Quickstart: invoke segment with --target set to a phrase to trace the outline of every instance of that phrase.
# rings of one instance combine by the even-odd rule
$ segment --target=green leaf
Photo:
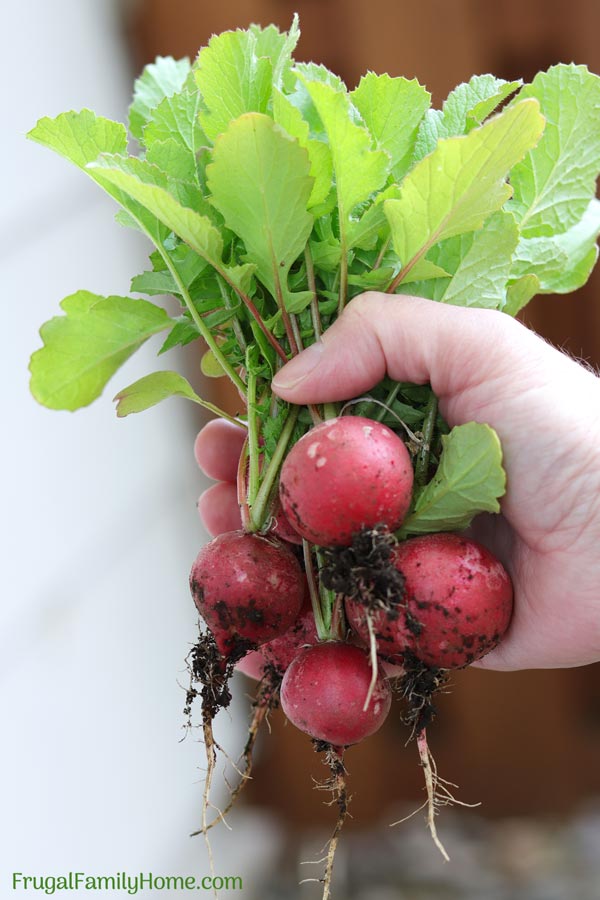
[[[503,101],[521,85],[521,81],[507,82],[490,74],[472,76],[469,82],[458,85],[450,94],[444,103],[442,110],[430,110],[426,113],[419,130],[415,148],[415,157],[418,161],[432,151],[440,139],[464,134],[483,122]]]
[[[288,289],[287,278],[291,266],[304,249],[312,229],[313,219],[305,208],[312,189],[307,153],[268,117],[257,114],[247,114],[232,122],[227,131],[216,141],[212,163],[207,168],[207,179],[212,202],[223,216],[228,227],[244,241],[249,259],[256,265],[257,277],[278,301],[295,311],[294,300]]]
[[[353,122],[349,96],[326,83],[305,81],[306,86],[318,112],[328,137],[333,162],[341,232],[345,232],[351,215],[357,205],[369,199],[372,194],[382,188],[386,181],[390,165],[390,159],[386,152],[372,149],[372,140],[368,130]]]
[[[100,395],[107,382],[123,363],[151,336],[166,329],[171,323],[171,319],[163,309],[145,300],[117,296],[101,297],[86,291],[80,291],[65,298],[60,304],[66,315],[55,317],[43,325],[40,331],[44,346],[32,355],[30,365],[32,394],[38,402],[52,409],[74,410],[89,404]]]
[[[397,185],[393,184],[378,193],[375,199],[358,220],[352,219],[349,224],[347,232],[348,249],[356,247],[369,250],[375,247],[380,233],[385,232],[389,235],[389,225],[384,210],[383,202],[387,199],[396,199],[400,193]]]
[[[274,121],[279,125],[292,137],[296,138],[301,146],[307,150],[310,162],[310,174],[314,181],[313,187],[307,205],[309,209],[325,202],[331,189],[333,170],[331,154],[327,145],[321,141],[309,138],[309,127],[299,111],[281,91],[274,89],[273,94],[273,113]]]
[[[225,373],[222,367],[212,351],[209,348],[203,355],[201,359],[201,371],[204,376],[211,378],[219,378],[226,374]]]
[[[380,75],[371,72],[362,77],[358,86],[350,95],[352,101],[375,140],[377,147],[387,152],[391,160],[391,171],[395,181],[400,181],[411,165],[419,125],[431,101],[431,94],[415,80],[409,80],[399,77],[393,78],[386,74]]]
[[[556,279],[553,285],[552,291],[559,294],[572,292],[583,286],[587,281],[596,263],[599,253],[598,246],[594,245],[582,259],[573,267],[564,272],[562,276]]]
[[[341,247],[339,241],[332,237],[322,241],[310,241],[310,251],[315,269],[320,272],[335,272],[339,266],[341,257]]]
[[[502,308],[505,302],[506,286],[511,268],[513,254],[518,242],[518,229],[513,217],[507,213],[500,211],[492,216],[481,230],[474,233],[470,247],[461,257],[456,267],[451,267],[445,259],[440,263],[454,273],[445,288],[440,298],[443,302],[454,305],[495,309]],[[451,239],[448,244],[459,239]]]
[[[155,62],[146,66],[140,77],[136,79],[134,86],[134,98],[129,110],[129,127],[132,135],[143,143],[143,130],[151,115],[152,111],[160,104],[163,99],[181,90],[190,71],[190,62],[187,57],[176,61],[171,57],[159,57]]]
[[[180,396],[204,405],[189,383],[184,377],[173,371],[158,371],[143,377],[119,392],[114,398],[117,403],[116,411],[118,417],[122,418],[133,413],[137,413],[145,410],[172,396]]]
[[[508,285],[506,301],[502,311],[512,316],[516,316],[520,311],[540,290],[539,279],[533,274],[523,276]]]
[[[521,277],[528,274],[535,274],[539,281],[539,290],[544,293],[563,293],[572,291],[583,285],[589,276],[597,254],[596,241],[600,233],[600,202],[594,198],[589,204],[581,220],[562,233],[546,237],[522,238],[518,245],[512,273],[513,277]]]
[[[441,279],[451,277],[451,273],[441,266],[426,258],[420,258],[417,262],[410,270],[403,279],[401,285],[417,282]]]
[[[531,85],[525,86],[518,96],[537,99],[547,120],[546,130],[537,147],[529,152],[510,175],[515,195],[510,207],[525,237],[549,236],[566,231],[581,219],[595,193],[595,185],[600,167],[600,78],[589,72],[585,66],[557,65],[536,76]]]
[[[348,283],[366,290],[384,290],[392,279],[395,273],[393,269],[388,267],[381,267],[381,268],[370,270],[355,274],[349,274],[348,279]]]
[[[89,163],[96,159],[101,152],[123,154],[127,151],[127,137],[125,125],[97,116],[89,110],[85,109],[79,112],[71,111],[63,113],[53,119],[46,117],[40,119],[34,128],[27,134],[28,138],[53,150],[83,169]]]
[[[537,141],[545,125],[536,100],[526,100],[506,110],[466,136],[450,138],[440,141],[435,150],[416,165],[403,181],[399,200],[385,200],[384,208],[391,226],[394,248],[402,263],[401,281],[411,267],[435,244],[444,239],[480,228],[488,217],[502,206],[512,192],[505,179],[510,170]]]
[[[206,135],[212,141],[228,127],[231,121],[248,112],[267,112],[272,90],[273,66],[271,59],[259,55],[260,34],[255,30],[225,32],[212,37],[207,47],[201,50],[194,68],[195,81],[201,93],[204,108],[200,113],[200,123]]]
[[[163,173],[156,167],[149,164],[145,161],[133,158],[103,157],[90,165],[89,170],[98,176],[121,190],[136,201],[183,240],[200,256],[215,268],[223,271],[225,267],[222,262],[223,241],[219,231],[206,216],[201,215],[194,210],[184,206],[167,190],[167,182]]]
[[[346,87],[343,80],[322,65],[313,63],[297,63],[292,70],[292,74],[296,79],[292,89],[287,94],[289,100],[299,111],[303,119],[308,124],[310,135],[327,144],[324,126],[307,87],[307,82],[314,82],[328,85],[334,91],[346,93]],[[356,112],[354,117],[358,120],[358,116]]]
[[[113,155],[117,159],[122,159],[126,162],[127,135],[123,125],[98,117],[87,109],[80,112],[69,112],[61,114],[54,119],[45,118],[40,120],[27,136],[62,155],[80,168],[118,202],[122,205],[128,216],[121,220],[143,231],[158,247],[162,244],[168,233],[167,229],[141,205],[103,177],[104,173],[100,169],[91,167],[101,154]],[[161,172],[160,178],[166,182],[166,176]]]
[[[158,355],[165,353],[177,346],[185,346],[200,337],[198,329],[191,319],[184,317],[177,321],[159,350]]]
[[[186,148],[172,139],[157,141],[150,145],[146,153],[145,158],[148,163],[155,165],[172,178],[179,180],[191,182],[196,178],[195,158]]]
[[[132,278],[130,288],[132,292],[145,294],[149,296],[176,294],[180,291],[170,272],[166,271],[155,272],[153,271],[147,271]]]
[[[502,464],[502,452],[499,440],[494,430],[487,425],[473,422],[454,427],[449,434],[442,436],[442,452],[438,468],[433,478],[417,495],[414,508],[402,525],[401,535],[465,529],[474,516],[481,512],[499,512],[498,498],[505,493],[506,479]]]
[[[257,37],[256,54],[260,57],[267,57],[271,60],[273,75],[273,85],[279,88],[284,82],[286,74],[292,64],[292,54],[298,42],[300,34],[298,13],[294,13],[293,20],[289,32],[282,34],[274,24],[263,28],[255,24],[249,25],[249,31]]]
[[[200,126],[199,115],[201,107],[201,98],[198,91],[186,89],[169,97],[165,97],[152,113],[144,129],[144,142],[149,151],[157,143],[168,141],[173,141],[191,157],[191,165],[195,168],[196,160],[200,150],[208,141]]]

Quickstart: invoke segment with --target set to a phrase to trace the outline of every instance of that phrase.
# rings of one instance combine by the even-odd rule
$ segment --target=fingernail
[[[272,384],[274,388],[288,390],[295,387],[316,369],[322,358],[324,347],[322,341],[317,341],[289,362],[277,373],[273,379]]]

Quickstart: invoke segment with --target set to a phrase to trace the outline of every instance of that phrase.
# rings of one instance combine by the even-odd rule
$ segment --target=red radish
[[[279,673],[283,674],[303,647],[316,644],[318,639],[314,615],[311,603],[307,600],[297,620],[284,634],[261,646],[258,652],[264,661],[272,665]]]
[[[402,440],[387,426],[364,417],[346,416],[326,421],[313,428],[293,446],[283,465],[280,478],[280,493],[283,509],[294,528],[310,542],[323,546],[350,546],[354,534],[383,523],[392,531],[401,524],[410,504],[413,478],[410,456]]]
[[[386,679],[378,675],[366,711],[364,707],[371,686],[372,671],[368,654],[361,648],[341,642],[326,642],[306,649],[300,652],[286,670],[281,687],[281,705],[286,716],[294,725],[314,738],[327,742],[337,748],[355,744],[378,730],[389,712],[391,701],[391,689]]]
[[[305,578],[300,565],[292,551],[279,542],[254,534],[235,531],[220,535],[203,547],[195,561],[190,576],[190,585],[196,606],[212,633],[221,654],[226,658],[237,657],[283,633],[294,624],[301,610],[305,589]]]
[[[402,662],[403,653],[409,651],[426,665],[444,668],[461,668],[482,657],[497,645],[508,628],[512,614],[513,594],[510,578],[500,562],[485,548],[477,543],[452,533],[439,533],[414,538],[399,544],[393,553],[393,564],[405,577],[404,594],[400,604],[393,606],[391,611],[375,609],[369,614],[360,599],[347,599],[346,611],[351,626],[365,642],[369,642],[368,615],[376,638],[378,652],[393,662]]]
[[[278,499],[273,512],[272,523],[269,533],[287,542],[302,546],[302,537],[295,529],[284,512],[280,500]]]

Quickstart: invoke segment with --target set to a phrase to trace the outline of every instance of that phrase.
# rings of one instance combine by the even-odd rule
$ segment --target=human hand
[[[515,610],[511,625],[501,644],[476,665],[503,670],[584,665],[600,659],[600,379],[508,316],[494,311],[455,307],[413,297],[368,293],[354,299],[320,341],[285,366],[273,382],[273,390],[286,400],[301,404],[349,399],[369,391],[386,373],[395,380],[430,384],[440,401],[440,410],[451,426],[469,421],[486,422],[496,429],[503,446],[508,485],[500,516],[481,516],[475,522],[473,536],[489,547],[508,569],[515,588]],[[209,447],[216,457],[222,457],[227,442],[232,456],[239,452],[244,432],[214,421],[197,438],[197,456],[202,467],[215,478],[203,463]],[[225,491],[217,484],[200,499],[200,511],[210,531],[217,514],[218,490]]]

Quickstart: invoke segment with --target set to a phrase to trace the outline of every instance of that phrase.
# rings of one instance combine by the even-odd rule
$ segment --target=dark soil
[[[393,553],[397,543],[395,536],[383,525],[378,525],[371,529],[364,529],[355,535],[351,546],[324,550],[325,565],[321,570],[321,577],[325,587],[346,597],[361,599],[366,606],[374,610],[384,608],[392,617],[397,617],[404,607],[404,576],[393,564]]]

